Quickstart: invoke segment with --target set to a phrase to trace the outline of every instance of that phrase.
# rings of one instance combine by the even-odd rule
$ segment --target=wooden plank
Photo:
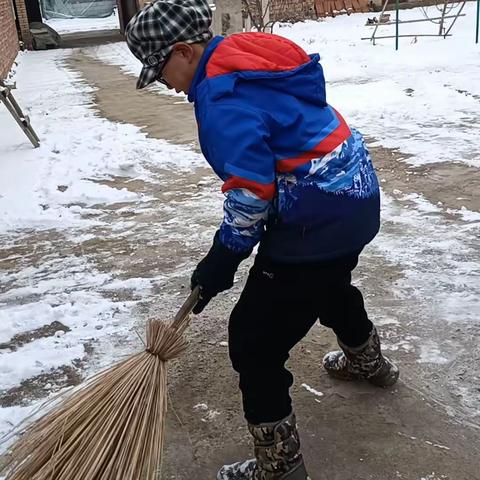
[[[369,0],[315,0],[315,10],[318,17],[326,17],[330,16],[334,17],[338,14],[346,13],[350,14],[356,12],[370,12],[369,4]]]
[[[359,0],[352,0],[352,3],[353,9],[355,12],[359,12],[361,7],[360,4]]]
[[[324,6],[325,16],[330,16],[331,14],[330,0],[324,0]]]
[[[370,11],[369,2],[368,0],[360,0],[361,6],[361,11],[364,13],[366,13]]]
[[[323,0],[316,0],[315,3],[315,9],[318,17],[324,17],[324,4]]]

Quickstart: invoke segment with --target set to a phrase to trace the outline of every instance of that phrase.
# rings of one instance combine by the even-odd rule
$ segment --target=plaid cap
[[[213,35],[210,29],[212,21],[212,13],[207,0],[159,0],[146,6],[134,16],[128,24],[125,31],[126,39],[129,49],[142,62],[143,67],[137,82],[137,89],[143,88],[153,82],[159,75],[175,43],[180,42],[195,43],[210,40]]]

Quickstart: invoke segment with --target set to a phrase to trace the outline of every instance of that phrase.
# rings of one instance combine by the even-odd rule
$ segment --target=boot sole
[[[327,370],[325,369],[329,376],[336,379],[349,382],[364,381],[369,383],[377,387],[383,388],[387,388],[393,386],[398,381],[399,377],[399,371],[394,376],[389,379],[385,379],[381,382],[378,382],[373,379],[369,379],[364,377],[359,376],[355,376],[351,374],[349,376],[345,376],[341,374],[337,374],[336,372]]]

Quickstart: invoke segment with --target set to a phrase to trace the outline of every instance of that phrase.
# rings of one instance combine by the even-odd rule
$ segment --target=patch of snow
[[[7,449],[12,440],[12,436],[8,434],[16,429],[25,419],[33,415],[38,407],[38,405],[23,406],[5,407],[0,410],[0,449],[3,451]],[[5,477],[0,477],[1,480]]]
[[[420,346],[421,349],[419,361],[417,362],[422,363],[445,364],[449,362],[449,361],[443,354],[438,345],[433,344],[429,342],[425,345]]]
[[[409,193],[411,194],[404,195],[400,197],[400,200],[405,201],[409,201],[414,203],[416,208],[419,212],[432,213],[439,213],[443,211],[439,206],[433,204],[425,199],[423,195],[416,193]]]
[[[384,193],[382,197],[382,212],[383,222],[381,230],[369,249],[378,250],[391,262],[401,267],[402,275],[392,286],[396,297],[402,300],[408,300],[425,306],[418,313],[440,322],[478,322],[478,313],[480,306],[479,288],[480,284],[480,267],[478,263],[478,237],[480,233],[480,224],[460,221],[449,220],[429,207],[409,208],[401,201],[394,200]]]
[[[456,215],[460,215],[463,219],[464,221],[469,222],[475,222],[480,225],[480,212],[478,212],[472,211],[463,206],[462,206],[460,210],[447,209],[448,213]]]
[[[396,326],[400,325],[400,323],[397,319],[389,317],[384,317],[380,315],[377,315],[375,319],[375,324],[378,326]]]
[[[201,420],[202,422],[206,422],[214,420],[217,417],[222,414],[219,411],[215,410],[209,408],[207,404],[203,403],[199,403],[199,404],[194,405],[193,410],[199,412],[203,412],[204,415]]]
[[[435,472],[432,472],[432,473],[420,478],[419,480],[446,480],[449,478],[445,475],[436,474]]]
[[[0,274],[0,283],[5,284],[16,276],[16,284],[26,286],[8,290],[0,296],[0,342],[8,342],[17,335],[48,325],[55,321],[59,322],[70,330],[66,333],[35,339],[13,350],[3,350],[0,354],[0,384],[4,390],[12,388],[23,380],[40,374],[47,373],[53,368],[68,364],[85,356],[85,345],[100,338],[122,332],[128,332],[134,320],[126,318],[135,302],[112,300],[99,292],[110,287],[118,289],[125,288],[134,289],[145,297],[149,296],[151,286],[149,281],[145,279],[114,280],[112,274],[102,274],[89,264],[86,258],[68,257],[54,262],[46,263],[37,269],[27,268],[18,275]],[[118,325],[117,319],[122,319],[122,327]],[[42,281],[44,275],[52,276]]]
[[[306,390],[311,393],[318,397],[321,397],[325,395],[321,392],[316,390],[308,385],[304,383],[301,386]]]
[[[414,346],[409,341],[405,340],[401,340],[401,341],[394,343],[390,343],[386,341],[385,340],[382,344],[382,349],[386,351],[396,351],[401,350],[407,353],[411,353],[415,350]]]
[[[4,255],[1,260],[15,266],[0,270],[0,342],[11,346],[0,350],[0,383],[2,391],[18,387],[25,380],[85,359],[91,345],[99,346],[99,359],[95,358],[95,371],[121,358],[124,354],[143,347],[132,331],[138,319],[134,313],[138,304],[151,296],[152,289],[162,278],[124,278],[115,271],[100,271],[88,254],[77,255],[67,247],[65,251],[51,251],[50,232],[81,248],[81,243],[97,239],[101,210],[117,202],[127,203],[119,210],[145,213],[151,208],[149,197],[116,187],[114,181],[117,176],[143,180],[155,180],[151,165],[183,172],[204,164],[204,159],[188,146],[174,146],[165,141],[148,138],[135,126],[111,122],[98,116],[93,103],[93,89],[84,83],[78,75],[64,68],[64,60],[73,50],[50,51],[26,52],[19,56],[15,77],[18,89],[14,91],[14,95],[30,119],[41,140],[41,147],[35,150],[5,109],[0,108],[0,155],[1,161],[0,190],[0,233],[2,240],[0,250],[18,247],[19,253]],[[0,409],[0,437],[31,412],[30,408],[18,406]],[[135,227],[135,223],[119,219],[114,225],[107,225],[110,234],[121,238],[127,229]],[[53,329],[47,337],[36,338],[34,331],[47,325]],[[185,276],[193,267],[181,264],[175,275]],[[198,244],[199,238],[214,235],[206,229],[190,239]],[[194,220],[186,227],[185,220],[177,217],[176,222],[183,228],[195,228]],[[202,195],[192,192],[190,203],[195,203]],[[64,333],[53,324],[54,320],[67,327]],[[157,226],[154,235],[162,235],[162,226]],[[166,206],[172,210],[168,215],[175,216],[175,206]],[[122,300],[123,290],[128,290],[127,300]],[[32,408],[41,405],[43,401],[33,403]],[[26,238],[25,249],[20,239]],[[130,300],[132,291],[136,300]]]
[[[428,440],[424,442],[429,445],[439,449],[448,451],[451,450],[449,447],[439,444],[428,441]]]
[[[172,145],[165,141],[148,138],[137,127],[128,124],[114,123],[99,117],[93,109],[92,88],[82,82],[79,76],[63,67],[62,61],[72,51],[64,50],[28,52],[22,55],[16,72],[18,90],[14,91],[15,97],[31,120],[33,126],[41,140],[41,147],[34,149],[18,126],[5,109],[0,109],[0,156],[2,160],[2,174],[0,178],[0,233],[10,230],[33,227],[37,229],[83,227],[93,224],[99,220],[82,218],[82,213],[93,213],[86,210],[98,203],[130,202],[134,203],[149,201],[144,195],[119,189],[103,182],[117,176],[145,179],[149,176],[144,166],[146,161],[158,165],[173,166],[178,170],[203,164],[203,158],[188,147]]]
[[[209,410],[206,415],[202,420],[204,421],[208,421],[213,420],[222,413],[216,410]]]
[[[2,389],[8,390],[18,385],[21,381],[38,375],[43,373],[47,373],[53,368],[62,365],[67,365],[78,359],[82,359],[85,354],[84,345],[78,342],[70,336],[62,337],[51,337],[39,339],[24,346],[14,351],[2,354],[2,361],[0,364],[0,385],[2,385]]]

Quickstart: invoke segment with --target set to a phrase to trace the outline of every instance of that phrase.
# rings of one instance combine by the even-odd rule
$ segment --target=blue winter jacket
[[[224,207],[224,219],[220,229],[220,240],[224,246],[236,252],[248,252],[260,241],[259,254],[279,262],[306,262],[332,259],[360,250],[374,238],[379,229],[379,187],[372,163],[361,134],[348,126],[342,117],[326,102],[325,81],[318,55],[308,55],[297,45],[283,37],[260,33],[245,33],[227,37],[215,37],[208,45],[201,59],[189,92],[189,101],[194,102],[201,147],[205,157],[216,173],[224,182],[222,190],[226,196]]]

